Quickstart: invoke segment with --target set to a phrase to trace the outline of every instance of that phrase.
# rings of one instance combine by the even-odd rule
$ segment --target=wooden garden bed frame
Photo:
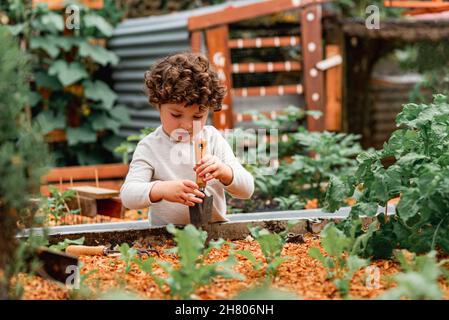
[[[62,191],[74,186],[93,186],[116,190],[119,190],[128,172],[129,167],[128,164],[118,163],[113,164],[106,164],[86,166],[75,166],[69,167],[53,168],[47,175],[42,178],[40,192],[47,197],[49,194],[49,185],[53,185],[58,187]]]
[[[223,107],[221,111],[214,114],[214,125],[219,129],[232,128],[235,122],[241,120],[242,116],[233,112],[232,103],[232,96],[257,96],[295,94],[305,94],[306,109],[322,111],[323,116],[317,120],[310,116],[307,119],[307,125],[310,131],[321,131],[325,130],[336,131],[341,130],[342,80],[341,51],[340,46],[336,45],[322,47],[322,5],[333,0],[271,0],[237,7],[229,6],[220,11],[189,18],[188,25],[190,35],[192,52],[200,52],[203,36],[205,40],[209,58],[215,66],[221,79],[229,90],[223,102]],[[298,10],[300,16],[301,36],[295,36],[248,39],[229,39],[229,25],[241,21],[267,15],[283,12],[290,10]],[[299,61],[294,61],[259,63],[247,63],[231,64],[230,49],[293,46],[301,43],[303,58]],[[303,71],[304,79],[302,84],[268,87],[232,88],[232,73],[278,72],[276,71]],[[337,58],[341,61],[325,68],[319,68],[319,63],[325,58]]]

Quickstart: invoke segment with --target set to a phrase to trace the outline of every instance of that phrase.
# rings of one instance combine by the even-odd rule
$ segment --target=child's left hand
[[[221,159],[216,156],[212,155],[206,155],[201,161],[201,163],[195,165],[193,169],[195,172],[207,182],[215,178],[219,180],[225,185],[229,185],[232,181],[233,177],[233,172],[231,168],[227,165],[222,162]]]

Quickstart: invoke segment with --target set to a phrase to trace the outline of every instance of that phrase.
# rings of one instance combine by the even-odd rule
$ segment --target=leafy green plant
[[[9,33],[4,26],[0,26],[0,89],[0,226],[0,279],[0,299],[5,299],[9,297],[20,298],[10,291],[11,280],[21,268],[18,258],[14,256],[18,251],[25,252],[19,249],[20,244],[16,238],[19,224],[34,227],[35,212],[31,208],[30,198],[37,195],[40,185],[40,177],[45,174],[50,163],[48,155],[48,149],[45,144],[42,137],[32,125],[27,116],[28,93],[29,87],[27,80],[29,76],[28,61],[26,55],[21,51],[17,42]]]
[[[443,296],[437,280],[448,271],[444,269],[444,265],[449,262],[448,259],[437,262],[436,255],[436,251],[431,251],[425,255],[418,256],[404,250],[395,250],[396,259],[400,262],[403,272],[393,276],[393,280],[398,286],[389,290],[380,296],[379,299],[394,300],[405,298],[416,300],[441,300]]]
[[[121,125],[130,119],[125,106],[117,104],[117,96],[100,75],[105,73],[107,67],[117,65],[119,59],[117,55],[106,48],[102,43],[112,35],[113,27],[102,15],[102,11],[95,10],[79,5],[80,28],[68,29],[64,25],[65,19],[63,15],[49,10],[45,4],[34,6],[27,4],[20,5],[14,0],[8,0],[1,6],[9,17],[9,30],[16,37],[20,38],[23,46],[32,57],[33,69],[32,90],[29,94],[33,117],[39,124],[44,135],[58,129],[65,130],[67,143],[58,143],[53,145],[54,150],[53,155],[59,165],[100,163],[112,158],[112,151],[121,141],[117,134]],[[112,18],[113,22],[118,23],[117,18]],[[67,5],[73,2],[67,1]]]
[[[360,136],[351,134],[324,132],[310,132],[304,126],[304,120],[306,116],[320,117],[320,113],[310,111],[306,112],[299,108],[293,106],[289,106],[273,119],[259,112],[254,111],[248,112],[259,119],[254,122],[258,128],[271,129],[278,129],[278,140],[274,142],[278,144],[279,165],[273,175],[273,168],[263,164],[251,162],[245,166],[254,177],[255,185],[255,191],[251,201],[243,202],[243,212],[249,212],[280,208],[285,209],[301,209],[307,201],[317,199],[319,207],[323,204],[325,198],[327,182],[334,177],[342,177],[354,172],[357,164],[355,157],[363,150],[358,142]],[[270,143],[257,145],[255,149],[250,147],[242,160],[256,158],[254,154],[265,148],[264,152],[269,153]],[[238,130],[228,136],[228,142],[232,145],[243,140],[239,135],[244,133]],[[249,141],[257,142],[257,136],[248,132],[244,132]]]
[[[315,247],[309,249],[309,255],[321,262],[323,266],[327,269],[327,278],[333,281],[337,289],[344,298],[347,298],[350,290],[350,282],[355,272],[368,264],[368,261],[359,257],[355,254],[353,254],[353,249],[355,246],[355,233],[352,237],[346,235],[343,231],[336,227],[334,223],[328,223],[320,234],[321,244],[327,254],[326,256],[322,254],[319,248]]]
[[[266,229],[259,227],[248,227],[253,237],[259,244],[265,259],[265,273],[268,280],[274,279],[278,271],[278,267],[285,261],[290,258],[281,256],[283,248],[288,238],[288,235],[292,228],[296,225],[297,221],[289,221],[286,230],[278,233],[272,233]],[[261,269],[264,265],[261,261],[260,263],[251,252],[246,250],[238,250],[234,252],[243,256],[249,260],[253,264],[253,268],[257,270]]]
[[[75,214],[79,213],[80,209],[70,209],[67,202],[75,198],[77,192],[73,190],[66,190],[61,192],[57,187],[50,185],[49,188],[50,192],[50,196],[43,199],[41,210],[45,217],[51,216],[55,219],[56,223],[60,222],[62,218],[69,214]]]
[[[140,130],[140,134],[138,135],[132,135],[127,137],[127,139],[114,149],[114,152],[122,156],[123,163],[128,164],[129,162],[129,156],[134,152],[138,142],[144,138],[149,134],[155,130],[155,128],[145,128]]]
[[[298,196],[296,195],[289,195],[288,197],[278,196],[280,197],[275,197],[273,200],[279,204],[279,208],[282,210],[298,210],[304,208],[305,203],[300,201]]]
[[[395,120],[399,128],[394,132],[382,150],[364,152],[357,157],[358,167],[354,175],[341,179],[333,178],[327,196],[328,208],[332,211],[343,205],[345,197],[352,196],[359,202],[352,209],[351,218],[364,214],[370,216],[376,215],[379,206],[386,206],[388,200],[400,196],[400,200],[396,208],[396,215],[389,219],[383,215],[378,215],[379,229],[372,233],[366,247],[366,253],[376,258],[386,258],[391,256],[394,248],[399,247],[418,253],[427,252],[438,247],[449,253],[449,187],[449,106],[446,95],[435,95],[432,104],[406,104]],[[394,164],[387,167],[383,165],[383,159],[394,158]],[[335,192],[337,188],[341,192]]]
[[[171,224],[167,226],[167,230],[172,234],[177,245],[175,248],[168,250],[172,253],[176,253],[179,258],[179,268],[166,261],[157,261],[157,263],[167,274],[166,278],[159,277],[153,273],[153,268],[154,258],[149,258],[144,261],[136,261],[142,271],[151,274],[156,284],[163,290],[164,286],[168,286],[170,290],[170,298],[191,299],[192,295],[199,286],[208,284],[216,277],[221,276],[227,278],[235,278],[243,280],[243,276],[231,270],[231,268],[235,263],[235,258],[231,253],[227,260],[209,264],[204,261],[212,249],[220,249],[224,243],[222,239],[215,241],[210,241],[207,249],[205,243],[207,236],[207,232],[196,229],[193,225],[188,225],[183,229],[178,229]]]
[[[127,274],[131,271],[132,267],[132,262],[134,262],[135,257],[138,251],[134,248],[130,248],[130,247],[127,243],[123,243],[119,248],[120,254],[120,259],[125,262],[125,266],[124,271]]]
[[[65,251],[66,248],[70,245],[82,245],[84,242],[85,238],[84,236],[82,237],[74,240],[68,239],[67,238],[55,245],[51,245],[49,248],[53,250],[61,251]]]

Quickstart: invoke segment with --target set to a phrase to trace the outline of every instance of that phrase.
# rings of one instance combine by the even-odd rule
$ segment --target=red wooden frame
[[[232,128],[234,117],[232,110],[232,101],[231,92],[237,96],[263,95],[304,94],[308,110],[318,110],[323,113],[323,117],[316,119],[309,116],[307,120],[309,129],[319,131],[326,130],[325,116],[326,108],[323,73],[314,66],[323,59],[321,19],[322,17],[321,4],[331,2],[333,0],[271,0],[239,7],[229,6],[221,11],[189,18],[188,25],[191,37],[191,47],[194,52],[201,52],[202,35],[204,30],[209,58],[217,69],[221,78],[229,90],[224,102],[222,111],[214,115],[214,123],[219,129]],[[244,39],[228,39],[228,25],[240,21],[294,9],[300,10],[302,36]],[[287,46],[294,45],[302,43],[304,63],[290,61],[278,63],[249,63],[231,64],[230,55],[230,49],[249,48],[256,48],[272,46]],[[285,86],[241,88],[232,89],[232,73],[295,71],[304,71],[303,84]]]

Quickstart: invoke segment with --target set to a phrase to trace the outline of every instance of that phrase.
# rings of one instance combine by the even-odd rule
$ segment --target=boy
[[[250,198],[254,190],[254,180],[250,173],[244,169],[234,155],[230,146],[217,129],[212,126],[205,126],[209,111],[219,111],[226,89],[221,85],[216,72],[212,70],[207,59],[201,55],[190,53],[183,53],[169,56],[155,64],[145,75],[145,82],[150,102],[160,111],[161,126],[138,143],[125,181],[120,192],[124,206],[131,209],[138,209],[150,206],[150,223],[159,227],[170,223],[184,225],[190,222],[189,207],[201,202],[204,195],[195,182],[197,173],[206,183],[205,194],[213,196],[212,222],[227,221],[225,191],[234,197],[244,199]],[[193,140],[198,134],[206,141],[206,155],[198,166],[195,163]]]

